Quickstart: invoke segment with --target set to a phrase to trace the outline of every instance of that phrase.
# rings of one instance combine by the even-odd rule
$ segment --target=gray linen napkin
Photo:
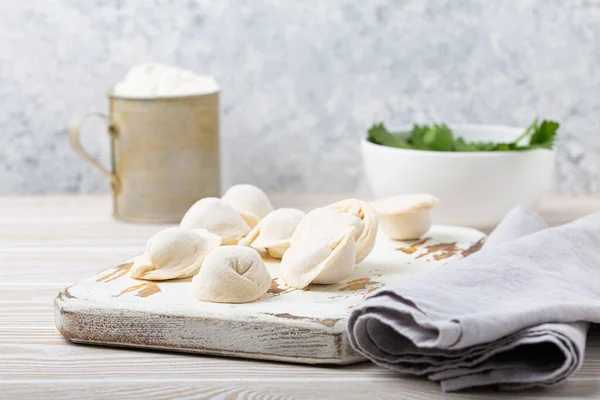
[[[583,361],[586,335],[590,322],[600,323],[600,212],[559,227],[548,228],[538,216],[524,207],[517,207],[510,212],[488,239],[482,250],[464,259],[409,277],[396,287],[387,287],[374,293],[352,312],[348,322],[349,340],[356,350],[379,365],[402,372],[425,376],[441,383],[443,391],[454,391],[476,386],[497,385],[500,389],[515,390],[536,386],[549,386],[563,381],[580,367]]]

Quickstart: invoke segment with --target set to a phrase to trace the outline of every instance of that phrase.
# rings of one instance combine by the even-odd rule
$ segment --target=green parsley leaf
[[[445,124],[440,124],[442,125],[434,124],[425,134],[423,138],[426,145],[426,150],[441,151],[452,151],[454,147],[454,140],[452,132]]]
[[[425,136],[430,129],[428,126],[415,124],[412,130],[407,138],[407,142],[413,146],[418,149],[426,149]]]
[[[538,126],[537,126],[533,134],[530,139],[529,143],[530,147],[551,149],[554,143],[557,131],[560,125],[558,122],[545,120]]]
[[[469,152],[480,151],[476,143],[469,143],[465,141],[462,137],[460,137],[455,140],[454,145],[454,151],[461,152]]]
[[[375,124],[369,129],[367,139],[373,143],[391,147],[400,148],[412,148],[412,146],[405,141],[401,136],[390,133],[385,127],[383,123]]]
[[[522,151],[540,148],[552,149],[559,126],[557,122],[545,120],[539,123],[536,117],[525,131],[512,142],[504,143],[482,142],[468,142],[461,137],[455,138],[450,128],[444,124],[422,125],[415,124],[410,132],[405,135],[389,132],[385,127],[383,123],[375,124],[368,131],[367,140],[377,144],[398,148],[437,151],[471,152],[492,151]],[[528,137],[530,142],[526,145],[518,144]]]

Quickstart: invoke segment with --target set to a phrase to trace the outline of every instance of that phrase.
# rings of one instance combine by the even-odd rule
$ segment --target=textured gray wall
[[[215,75],[222,86],[222,126],[225,184],[245,181],[261,185],[269,190],[336,192],[352,191],[362,184],[362,176],[358,141],[372,121],[385,120],[391,125],[416,121],[438,121],[526,125],[535,114],[563,122],[556,175],[557,192],[600,192],[600,0],[469,0],[341,1],[239,0],[235,1],[53,0],[0,0],[0,193],[91,192],[108,191],[106,179],[74,155],[67,144],[65,126],[70,117],[81,110],[106,110],[105,91],[134,64],[150,60],[168,63]],[[100,159],[108,160],[107,138],[99,124],[90,123],[85,143]]]

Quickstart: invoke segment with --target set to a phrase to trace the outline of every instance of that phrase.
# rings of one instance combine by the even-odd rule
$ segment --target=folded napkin
[[[580,367],[583,361],[588,322],[600,323],[600,212],[555,228],[548,228],[538,216],[524,207],[517,207],[510,212],[488,239],[480,251],[466,258],[409,277],[395,287],[387,287],[374,293],[352,312],[348,322],[348,330],[351,343],[356,350],[379,365],[402,372],[425,376],[440,383],[443,391],[454,391],[477,386],[496,385],[499,389],[514,390],[537,386],[549,386],[563,381]]]

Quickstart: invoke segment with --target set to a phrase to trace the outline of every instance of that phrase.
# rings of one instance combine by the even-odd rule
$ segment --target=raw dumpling
[[[374,247],[378,228],[379,218],[378,214],[368,203],[354,199],[347,199],[309,212],[300,223],[291,240],[292,245],[299,242],[318,235],[327,237],[330,230],[337,229],[341,226],[354,226],[356,229],[356,264],[365,259]]]
[[[263,218],[273,210],[273,206],[265,193],[259,188],[255,186],[247,184],[239,184],[231,187],[222,195],[222,200],[232,206],[244,219],[250,227],[255,227],[259,222]]]
[[[381,217],[381,223],[383,231],[392,239],[401,240],[417,239],[426,233],[431,228],[431,209],[436,206],[439,202],[438,198],[432,195],[426,194],[415,194],[413,195],[399,195],[380,199],[372,203],[373,206]]]
[[[148,242],[146,251],[135,259],[129,274],[134,278],[153,280],[165,280],[189,277],[196,274],[200,268],[208,252],[220,246],[221,242],[220,237],[212,234],[204,229],[194,230],[182,228],[167,228],[153,235]]]
[[[230,205],[218,198],[209,197],[201,199],[192,206],[183,217],[180,225],[182,228],[195,229],[205,229],[212,233],[221,237],[223,245],[228,245],[235,244],[251,230],[249,226],[237,211],[233,209]]]
[[[365,259],[374,247],[377,234],[379,221],[379,216],[375,209],[370,205],[363,201],[355,199],[348,199],[337,202],[325,207],[327,209],[337,211],[345,215],[350,215],[360,219],[362,222],[362,229],[356,232],[356,263],[359,263]]]
[[[321,236],[312,240],[307,240],[291,246],[283,257],[280,269],[280,277],[287,285],[297,288],[304,288],[311,283],[322,284],[332,284],[340,282],[350,276],[355,266],[355,252],[356,248],[355,237],[355,227],[351,226],[332,234],[329,239]]]
[[[283,257],[281,265],[281,278],[289,285],[295,287],[304,287],[311,283],[326,284],[337,283],[350,276],[356,264],[364,259],[374,247],[378,226],[379,217],[374,209],[366,203],[356,199],[348,199],[310,212],[301,220],[291,239],[291,245]]]
[[[291,239],[291,244],[294,245],[318,238],[330,239],[333,235],[346,228],[352,226],[356,228],[355,232],[359,232],[363,230],[363,221],[359,218],[349,214],[344,214],[337,211],[326,208],[318,208],[309,212],[299,223]]]
[[[249,246],[261,252],[267,252],[272,257],[281,259],[286,251],[290,246],[290,240],[301,220],[306,215],[303,211],[291,208],[282,208],[271,212],[260,221],[250,232],[247,236],[239,241],[239,245]]]
[[[211,251],[205,259],[202,267],[197,275],[193,277],[191,285],[193,295],[200,300],[205,301],[223,303],[244,303],[254,301],[266,293],[271,283],[271,277],[259,253],[250,247],[235,245],[216,248]]]

